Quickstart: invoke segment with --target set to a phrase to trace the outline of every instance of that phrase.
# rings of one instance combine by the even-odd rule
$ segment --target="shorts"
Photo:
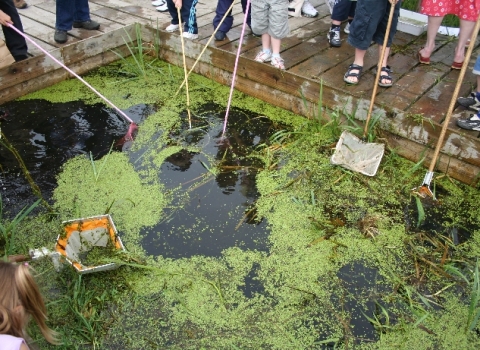
[[[478,56],[473,69],[473,74],[478,75],[480,75],[480,55]]]
[[[283,39],[289,34],[288,19],[288,0],[258,0],[251,3],[252,8],[251,11],[251,17],[252,31],[255,33],[260,35],[268,33],[272,37],[276,39]]]
[[[380,45],[383,45],[390,9],[390,2],[385,0],[358,0],[355,15],[350,27],[350,33],[348,37],[348,43],[358,49],[367,51],[372,41]],[[395,6],[387,47],[391,46],[397,27],[401,1],[399,1]]]

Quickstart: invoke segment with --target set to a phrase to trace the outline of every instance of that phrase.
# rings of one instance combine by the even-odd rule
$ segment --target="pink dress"
[[[452,14],[458,16],[460,19],[470,21],[476,21],[478,17],[478,11],[480,8],[480,0],[423,0],[421,6],[420,13],[430,16],[444,16],[448,14]]]

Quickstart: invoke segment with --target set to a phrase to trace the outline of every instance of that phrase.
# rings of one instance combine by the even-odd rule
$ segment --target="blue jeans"
[[[335,4],[331,15],[331,19],[334,20],[339,21],[343,21],[349,18],[354,18],[357,2],[358,1],[344,0],[338,0]]]
[[[193,34],[198,34],[198,30],[196,18],[196,6],[199,0],[182,0],[182,6],[180,10],[181,19],[184,26],[184,31]],[[178,25],[179,23],[178,13],[176,8],[172,0],[167,0],[167,4],[169,12],[172,18],[171,24]]]
[[[61,30],[68,31],[72,29],[73,22],[82,22],[90,20],[90,14],[89,9],[88,0],[56,0],[56,29]]]
[[[213,24],[214,28],[216,28],[227,11],[233,2],[235,0],[218,0],[216,11],[216,14],[213,20]],[[231,28],[233,24],[233,18],[231,10],[223,22],[219,29],[221,31],[227,33]],[[249,8],[247,19],[247,25],[251,28],[251,12]],[[245,13],[247,2],[247,0],[241,0],[242,7],[243,13]],[[250,6],[251,9],[251,3]]]

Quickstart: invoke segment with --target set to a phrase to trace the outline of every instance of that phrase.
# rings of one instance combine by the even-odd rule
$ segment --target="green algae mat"
[[[266,118],[272,127],[260,141],[251,136],[253,146],[241,152],[232,145],[233,136],[213,154],[210,149],[219,141],[222,118],[208,118],[213,106],[220,117],[228,97],[228,89],[198,75],[190,78],[191,111],[194,117],[193,130],[188,129],[185,94],[173,95],[183,78],[183,70],[158,61],[149,62],[147,75],[132,74],[133,60],[124,60],[89,74],[84,78],[122,109],[141,103],[156,105],[156,111],[141,123],[135,140],[125,152],[112,151],[99,160],[80,155],[64,163],[51,199],[52,209],[22,222],[17,233],[16,253],[25,253],[27,248],[53,245],[63,220],[111,213],[128,253],[109,258],[123,265],[115,271],[79,276],[67,266],[57,273],[48,259],[31,263],[47,301],[49,325],[59,333],[63,345],[56,347],[47,344],[34,324],[28,329],[39,348],[100,349],[480,349],[480,281],[478,259],[480,252],[480,192],[437,173],[434,184],[438,202],[417,198],[410,191],[422,182],[424,169],[397,156],[394,149],[387,150],[376,176],[369,178],[330,164],[330,158],[343,127],[339,111],[321,110],[331,118],[331,123],[322,123],[317,113],[306,119],[235,92],[233,99],[234,108],[247,114],[252,128]],[[234,221],[232,230],[206,209],[191,228],[170,224],[173,216],[192,202],[201,209],[205,200],[195,198],[195,190],[206,187],[213,193],[213,185],[228,169],[236,175],[235,181],[245,182],[251,171],[257,195],[239,211],[225,205],[225,221]],[[263,238],[242,245],[242,238],[214,254],[188,254],[176,257],[151,252],[145,242],[145,234],[161,238],[166,231],[176,239],[201,244],[199,231],[227,238],[245,225],[251,225]],[[161,180],[168,159],[181,153],[198,155],[202,168],[191,182],[174,185]],[[64,102],[82,100],[90,104],[101,102],[77,81],[69,80],[24,98]],[[184,141],[196,131],[211,135],[210,142],[188,143]],[[233,194],[216,195],[215,200],[220,203]],[[240,166],[225,165],[228,158]],[[235,137],[249,132],[245,127]],[[160,222],[163,231],[155,231]]]

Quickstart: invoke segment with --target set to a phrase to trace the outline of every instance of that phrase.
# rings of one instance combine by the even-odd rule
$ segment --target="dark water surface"
[[[277,131],[270,120],[242,110],[232,110],[229,115],[228,129],[222,140],[223,119],[225,112],[223,108],[212,104],[204,106],[203,110],[198,112],[204,117],[194,117],[191,131],[186,121],[181,132],[171,137],[185,146],[197,146],[202,151],[197,153],[182,151],[169,157],[161,167],[160,180],[169,190],[179,186],[190,195],[186,203],[178,203],[181,208],[166,211],[166,218],[153,228],[144,229],[144,237],[143,246],[149,254],[173,258],[188,257],[195,255],[220,256],[223,250],[233,246],[262,250],[267,250],[267,238],[266,223],[253,221],[250,215],[246,216],[251,210],[255,201],[259,195],[256,188],[255,179],[257,172],[263,165],[258,159],[247,157],[255,147],[266,142],[271,134]],[[215,176],[207,171],[218,161],[220,173]],[[205,180],[199,185],[199,180],[203,175]]]
[[[1,106],[6,115],[1,121],[1,129],[5,136],[18,152],[22,158],[35,183],[39,186],[44,197],[49,200],[56,185],[56,175],[67,160],[81,154],[88,155],[90,151],[95,159],[99,158],[108,153],[111,146],[125,135],[130,124],[112,110],[101,104],[87,105],[80,101],[64,103],[53,103],[43,100],[11,101]],[[24,206],[32,204],[37,198],[33,195],[30,185],[26,180],[17,160],[11,152],[0,145],[0,190],[7,215],[14,215]],[[136,105],[124,112],[136,122],[140,123],[145,117],[153,112],[153,108],[145,105]]]
[[[160,181],[169,189],[179,188],[189,194],[187,199],[180,198],[165,213],[166,218],[154,227],[143,230],[144,239],[142,244],[149,254],[175,258],[197,255],[219,256],[224,249],[234,246],[266,250],[266,224],[252,220],[245,215],[258,196],[255,184],[255,176],[262,164],[258,160],[246,157],[254,147],[264,142],[275,131],[270,121],[239,110],[231,110],[226,138],[221,139],[224,108],[207,103],[201,112],[202,117],[193,117],[192,130],[188,126],[186,114],[182,130],[171,136],[173,141],[184,146],[196,146],[202,151],[196,152],[182,151],[169,157],[159,170]],[[39,186],[44,197],[49,201],[56,184],[56,176],[65,162],[69,159],[82,154],[88,157],[91,152],[95,160],[107,154],[112,146],[126,134],[129,124],[109,108],[101,104],[87,105],[80,101],[65,103],[53,103],[43,100],[12,101],[2,106],[7,113],[1,123],[2,131],[21,156],[35,183]],[[22,208],[36,200],[17,160],[9,150],[0,146],[0,190],[7,215],[13,216]],[[138,124],[156,109],[152,106],[138,105],[124,111]],[[140,167],[139,157],[145,150],[129,154],[133,164]],[[221,172],[215,176],[208,171],[221,161]],[[198,184],[202,177],[204,182]]]

